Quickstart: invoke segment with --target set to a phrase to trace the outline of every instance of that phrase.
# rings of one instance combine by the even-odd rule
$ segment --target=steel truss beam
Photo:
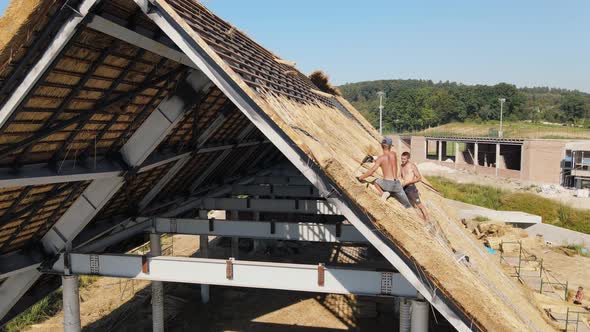
[[[416,291],[399,273],[329,267],[322,265],[312,265],[246,261],[157,256],[153,257],[134,255],[111,255],[69,254],[69,267],[73,274],[92,275],[169,282],[178,282],[227,286],[327,293],[365,295],[376,296],[393,296],[416,297]],[[64,273],[64,254],[61,254],[50,271],[56,273]]]
[[[284,240],[318,242],[352,242],[365,243],[367,242],[357,230],[350,224],[323,224],[304,222],[281,222],[267,221],[196,219],[174,218],[165,218],[158,217],[146,221],[146,228],[152,225],[157,233],[165,233],[195,235],[226,236],[238,236],[241,238],[251,238]]]
[[[86,167],[79,162],[65,160],[58,171],[49,167],[45,164],[26,165],[16,170],[13,168],[0,168],[0,188],[43,185],[47,184],[73,182],[105,179],[109,178],[122,177],[126,171],[120,164],[107,160],[101,161],[91,168]],[[138,170],[139,174],[168,163],[177,161],[181,159],[190,158],[191,153],[177,154],[165,154],[153,153],[142,165]],[[224,151],[236,148],[271,143],[268,141],[255,141],[253,142],[245,142],[238,144],[229,144],[204,147],[195,153],[200,154],[218,151]]]
[[[307,197],[305,198],[313,197],[320,198],[318,190],[314,187],[310,185],[234,185],[232,188],[232,195],[243,195],[266,196],[291,197]]]
[[[270,176],[260,176],[255,179],[254,184],[259,184],[280,185],[312,185],[305,177],[300,175],[298,176],[280,176],[272,175]]]
[[[147,37],[137,32],[117,24],[114,22],[97,15],[92,15],[90,20],[87,26],[92,29],[106,34],[130,44],[141,48],[166,58],[182,64],[192,68],[196,68],[193,62],[183,53],[167,46],[157,41]]]
[[[293,213],[309,214],[332,215],[342,215],[335,205],[327,201],[321,200],[305,200],[283,199],[230,198],[206,198],[201,200],[199,208],[209,210],[247,211],[262,212]]]
[[[144,12],[215,84],[257,127],[318,190],[323,194],[329,195],[328,200],[337,206],[342,213],[361,233],[422,295],[428,301],[459,331],[470,331],[471,320],[457,304],[443,294],[438,293],[428,280],[406,253],[377,229],[367,215],[357,206],[355,202],[345,195],[335,195],[337,185],[289,138],[252,98],[236,80],[236,78],[227,73],[196,40],[198,38],[194,31],[174,11],[168,4],[158,0],[134,0]]]

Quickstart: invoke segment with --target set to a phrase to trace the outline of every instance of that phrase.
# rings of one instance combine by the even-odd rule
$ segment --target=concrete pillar
[[[64,332],[77,332],[81,331],[80,311],[79,288],[79,280],[77,275],[66,275],[62,277],[62,292],[63,300],[64,322]]]
[[[428,302],[419,300],[411,300],[411,332],[428,332],[428,328],[429,326],[428,322],[429,318],[429,306]]]
[[[477,142],[475,142],[474,145],[474,169],[476,169],[476,166],[479,166],[479,156],[478,158],[479,152],[479,146]]]
[[[440,141],[437,141],[437,150],[438,160],[439,162],[442,161],[442,141],[438,140]]]
[[[405,298],[400,298],[399,317],[399,331],[402,332],[410,332],[411,324],[411,302],[409,301]]]
[[[159,281],[152,281],[152,312],[153,332],[164,332],[164,293],[163,282]],[[161,256],[161,239],[159,234],[152,232],[150,235],[150,256]]]
[[[256,252],[260,249],[261,245],[261,240],[257,239],[253,239],[253,247],[252,251],[255,252]],[[256,211],[257,212],[253,212],[253,220],[256,221],[260,221],[261,219],[260,212]],[[259,198],[259,196],[254,196],[255,199]]]
[[[496,144],[496,153],[495,170],[495,175],[497,176],[499,175],[500,161],[501,154],[500,153],[500,144]]]
[[[203,258],[207,258],[209,257],[208,253],[209,243],[208,235],[200,235],[199,239],[199,243],[200,257]],[[201,300],[203,304],[207,304],[210,300],[210,285],[206,284],[201,284],[200,288],[201,294]],[[199,219],[208,219],[208,210],[199,210]]]

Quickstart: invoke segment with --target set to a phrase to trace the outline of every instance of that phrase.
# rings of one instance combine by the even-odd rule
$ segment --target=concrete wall
[[[555,226],[547,224],[537,224],[524,228],[529,235],[529,236],[533,237],[537,235],[542,235],[545,241],[557,246],[564,245],[581,245],[590,249],[590,235],[578,232]]]
[[[411,140],[410,152],[413,160],[415,162],[423,162],[427,160],[426,157],[426,140],[424,137],[418,136],[413,136]]]
[[[565,153],[566,141],[540,140],[530,140],[524,142],[522,154],[522,164],[521,179],[530,181],[546,183],[560,184],[561,178],[561,162]]]

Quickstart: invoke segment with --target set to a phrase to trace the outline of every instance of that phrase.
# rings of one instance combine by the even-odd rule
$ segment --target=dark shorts
[[[413,206],[415,206],[421,203],[421,202],[418,190],[416,186],[412,184],[405,187],[404,190],[410,202]]]

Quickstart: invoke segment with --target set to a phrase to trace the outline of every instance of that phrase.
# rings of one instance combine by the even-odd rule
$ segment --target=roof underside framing
[[[195,40],[189,31],[180,23],[175,18],[171,8],[163,5],[160,1],[134,0],[149,18],[174,41],[177,45],[256,126],[321,193],[327,194],[332,192],[336,187],[328,177],[280,129],[232,78],[211,58],[207,54]],[[467,324],[469,320],[451,301],[436,294],[435,290],[428,285],[428,281],[416,268],[409,265],[409,260],[403,256],[397,247],[375,229],[370,220],[356,207],[351,199],[343,195],[335,197],[328,197],[328,201],[335,205],[342,213],[361,233],[397,270],[459,331],[471,331]]]
[[[82,230],[117,192],[124,183],[124,178],[115,177],[93,181],[82,194],[43,237],[41,242],[46,252],[56,254],[65,248]],[[173,95],[160,104],[156,111],[152,112],[133,135],[126,143],[121,150],[123,159],[132,167],[139,167],[155,149],[158,145],[182,118],[186,109],[191,102],[182,98],[184,97]],[[36,270],[27,271],[10,277],[0,286],[0,295],[4,292],[11,292],[10,297],[1,297],[6,300],[0,303],[0,317],[4,317],[31,285],[40,277],[41,273]],[[197,94],[210,87],[210,82],[200,71],[194,71],[186,80],[188,84]],[[31,282],[13,282],[14,279],[23,279]],[[11,287],[10,291],[7,287]]]

